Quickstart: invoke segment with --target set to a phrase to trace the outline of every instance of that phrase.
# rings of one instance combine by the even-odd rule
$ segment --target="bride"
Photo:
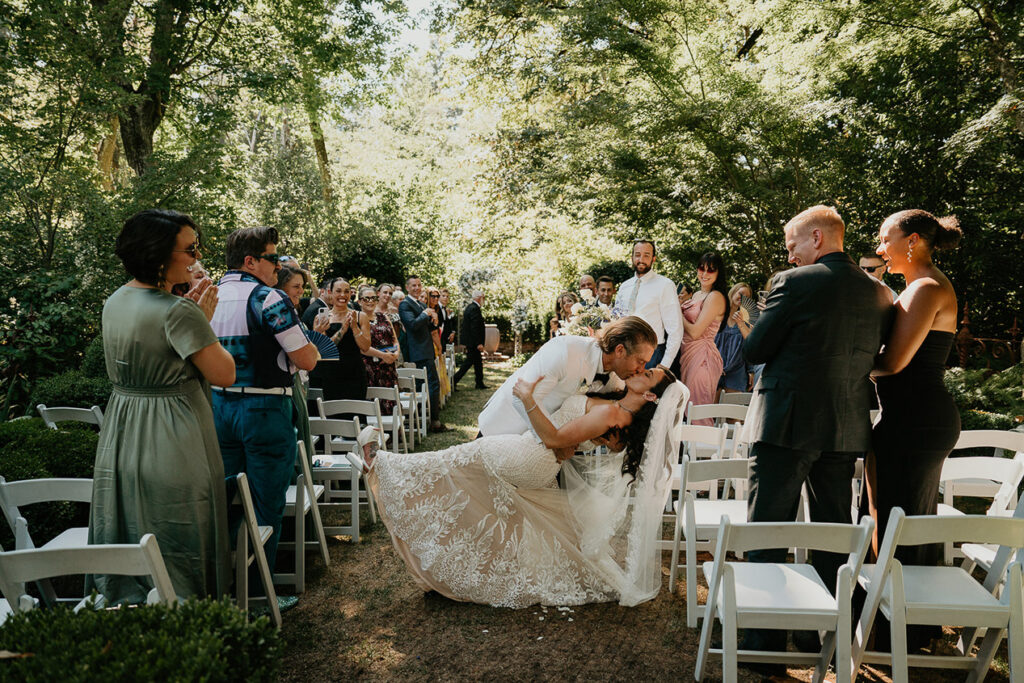
[[[683,388],[671,372],[660,366],[632,376],[618,394],[572,396],[549,419],[531,398],[535,382],[518,381],[514,394],[524,402],[536,434],[488,436],[436,452],[402,454],[378,450],[376,429],[368,427],[360,436],[365,463],[353,454],[353,463],[365,469],[382,518],[390,532],[395,546],[418,585],[453,599],[516,608],[537,604],[569,605],[616,600],[628,606],[653,598],[661,587],[660,554],[656,550],[669,483],[676,420],[680,419]],[[585,452],[602,443],[620,452],[611,456],[577,456],[560,465],[551,449],[576,445]],[[555,478],[561,471],[561,487]]]

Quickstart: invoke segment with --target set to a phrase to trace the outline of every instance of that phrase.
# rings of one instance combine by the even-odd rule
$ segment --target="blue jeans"
[[[650,369],[655,367],[660,364],[664,356],[666,349],[666,343],[661,343],[656,346],[651,358],[645,366],[645,369]]]
[[[213,412],[226,477],[230,483],[228,501],[232,500],[234,491],[234,476],[241,472],[246,473],[251,491],[257,524],[272,526],[273,534],[265,547],[268,564],[273,572],[281,530],[287,490],[293,479],[297,448],[295,431],[292,417],[293,405],[289,396],[233,394],[213,391]],[[231,538],[235,538],[242,518],[235,513],[229,519]]]

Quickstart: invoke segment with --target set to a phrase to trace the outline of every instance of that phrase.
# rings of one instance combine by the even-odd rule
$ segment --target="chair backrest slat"
[[[926,515],[904,517],[898,540],[898,546],[911,546],[935,543],[962,542],[1003,545],[1016,549],[1024,548],[1024,519],[1009,517],[995,517],[983,515],[948,516],[936,516]]]
[[[747,479],[749,462],[745,459],[727,459],[701,460],[685,457],[682,466],[682,474],[683,488],[695,484],[726,479]]]
[[[798,548],[846,554],[858,553],[870,539],[874,524],[870,517],[865,517],[859,525],[828,523],[806,522],[761,522],[739,523],[730,520],[731,529],[726,551],[745,552],[756,550],[774,548]]]
[[[95,405],[89,408],[65,407],[48,407],[44,404],[37,404],[36,409],[47,426],[52,429],[57,429],[57,423],[64,421],[77,421],[102,427],[103,419],[102,409]]]
[[[343,399],[326,401],[317,399],[318,412],[322,418],[329,418],[336,415],[361,415],[367,417],[376,417],[377,411],[374,405],[374,401],[365,400]]]
[[[719,399],[719,404],[728,404],[749,406],[752,399],[753,393],[751,392],[723,392]]]
[[[695,420],[702,419],[715,419],[717,420],[728,419],[736,420],[741,422],[745,420],[749,407],[745,405],[729,404],[718,403],[720,404],[710,404],[690,405],[687,412],[687,421],[692,424]]]
[[[966,430],[961,432],[954,450],[989,447],[1001,449],[1015,453],[1024,451],[1024,432],[996,430]]]

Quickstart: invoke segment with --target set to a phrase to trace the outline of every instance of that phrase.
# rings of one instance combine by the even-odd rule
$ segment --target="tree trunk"
[[[312,73],[305,66],[302,70],[302,88],[303,102],[307,115],[314,148],[317,156],[318,167],[321,177],[323,197],[329,204],[333,199],[332,185],[328,155],[322,128],[319,121],[319,88]]]
[[[117,169],[116,159],[117,151],[117,143],[119,131],[119,120],[116,116],[112,116],[110,121],[111,127],[111,133],[103,139],[100,144],[97,155],[104,189],[108,191],[112,191],[114,187],[114,175]]]

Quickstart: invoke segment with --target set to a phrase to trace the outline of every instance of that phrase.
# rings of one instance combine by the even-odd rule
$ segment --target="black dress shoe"
[[[481,390],[491,388],[487,385],[480,384],[482,385],[476,385],[475,388]]]
[[[428,433],[441,433],[446,432],[450,429],[443,424],[438,422],[431,425],[428,429]]]

